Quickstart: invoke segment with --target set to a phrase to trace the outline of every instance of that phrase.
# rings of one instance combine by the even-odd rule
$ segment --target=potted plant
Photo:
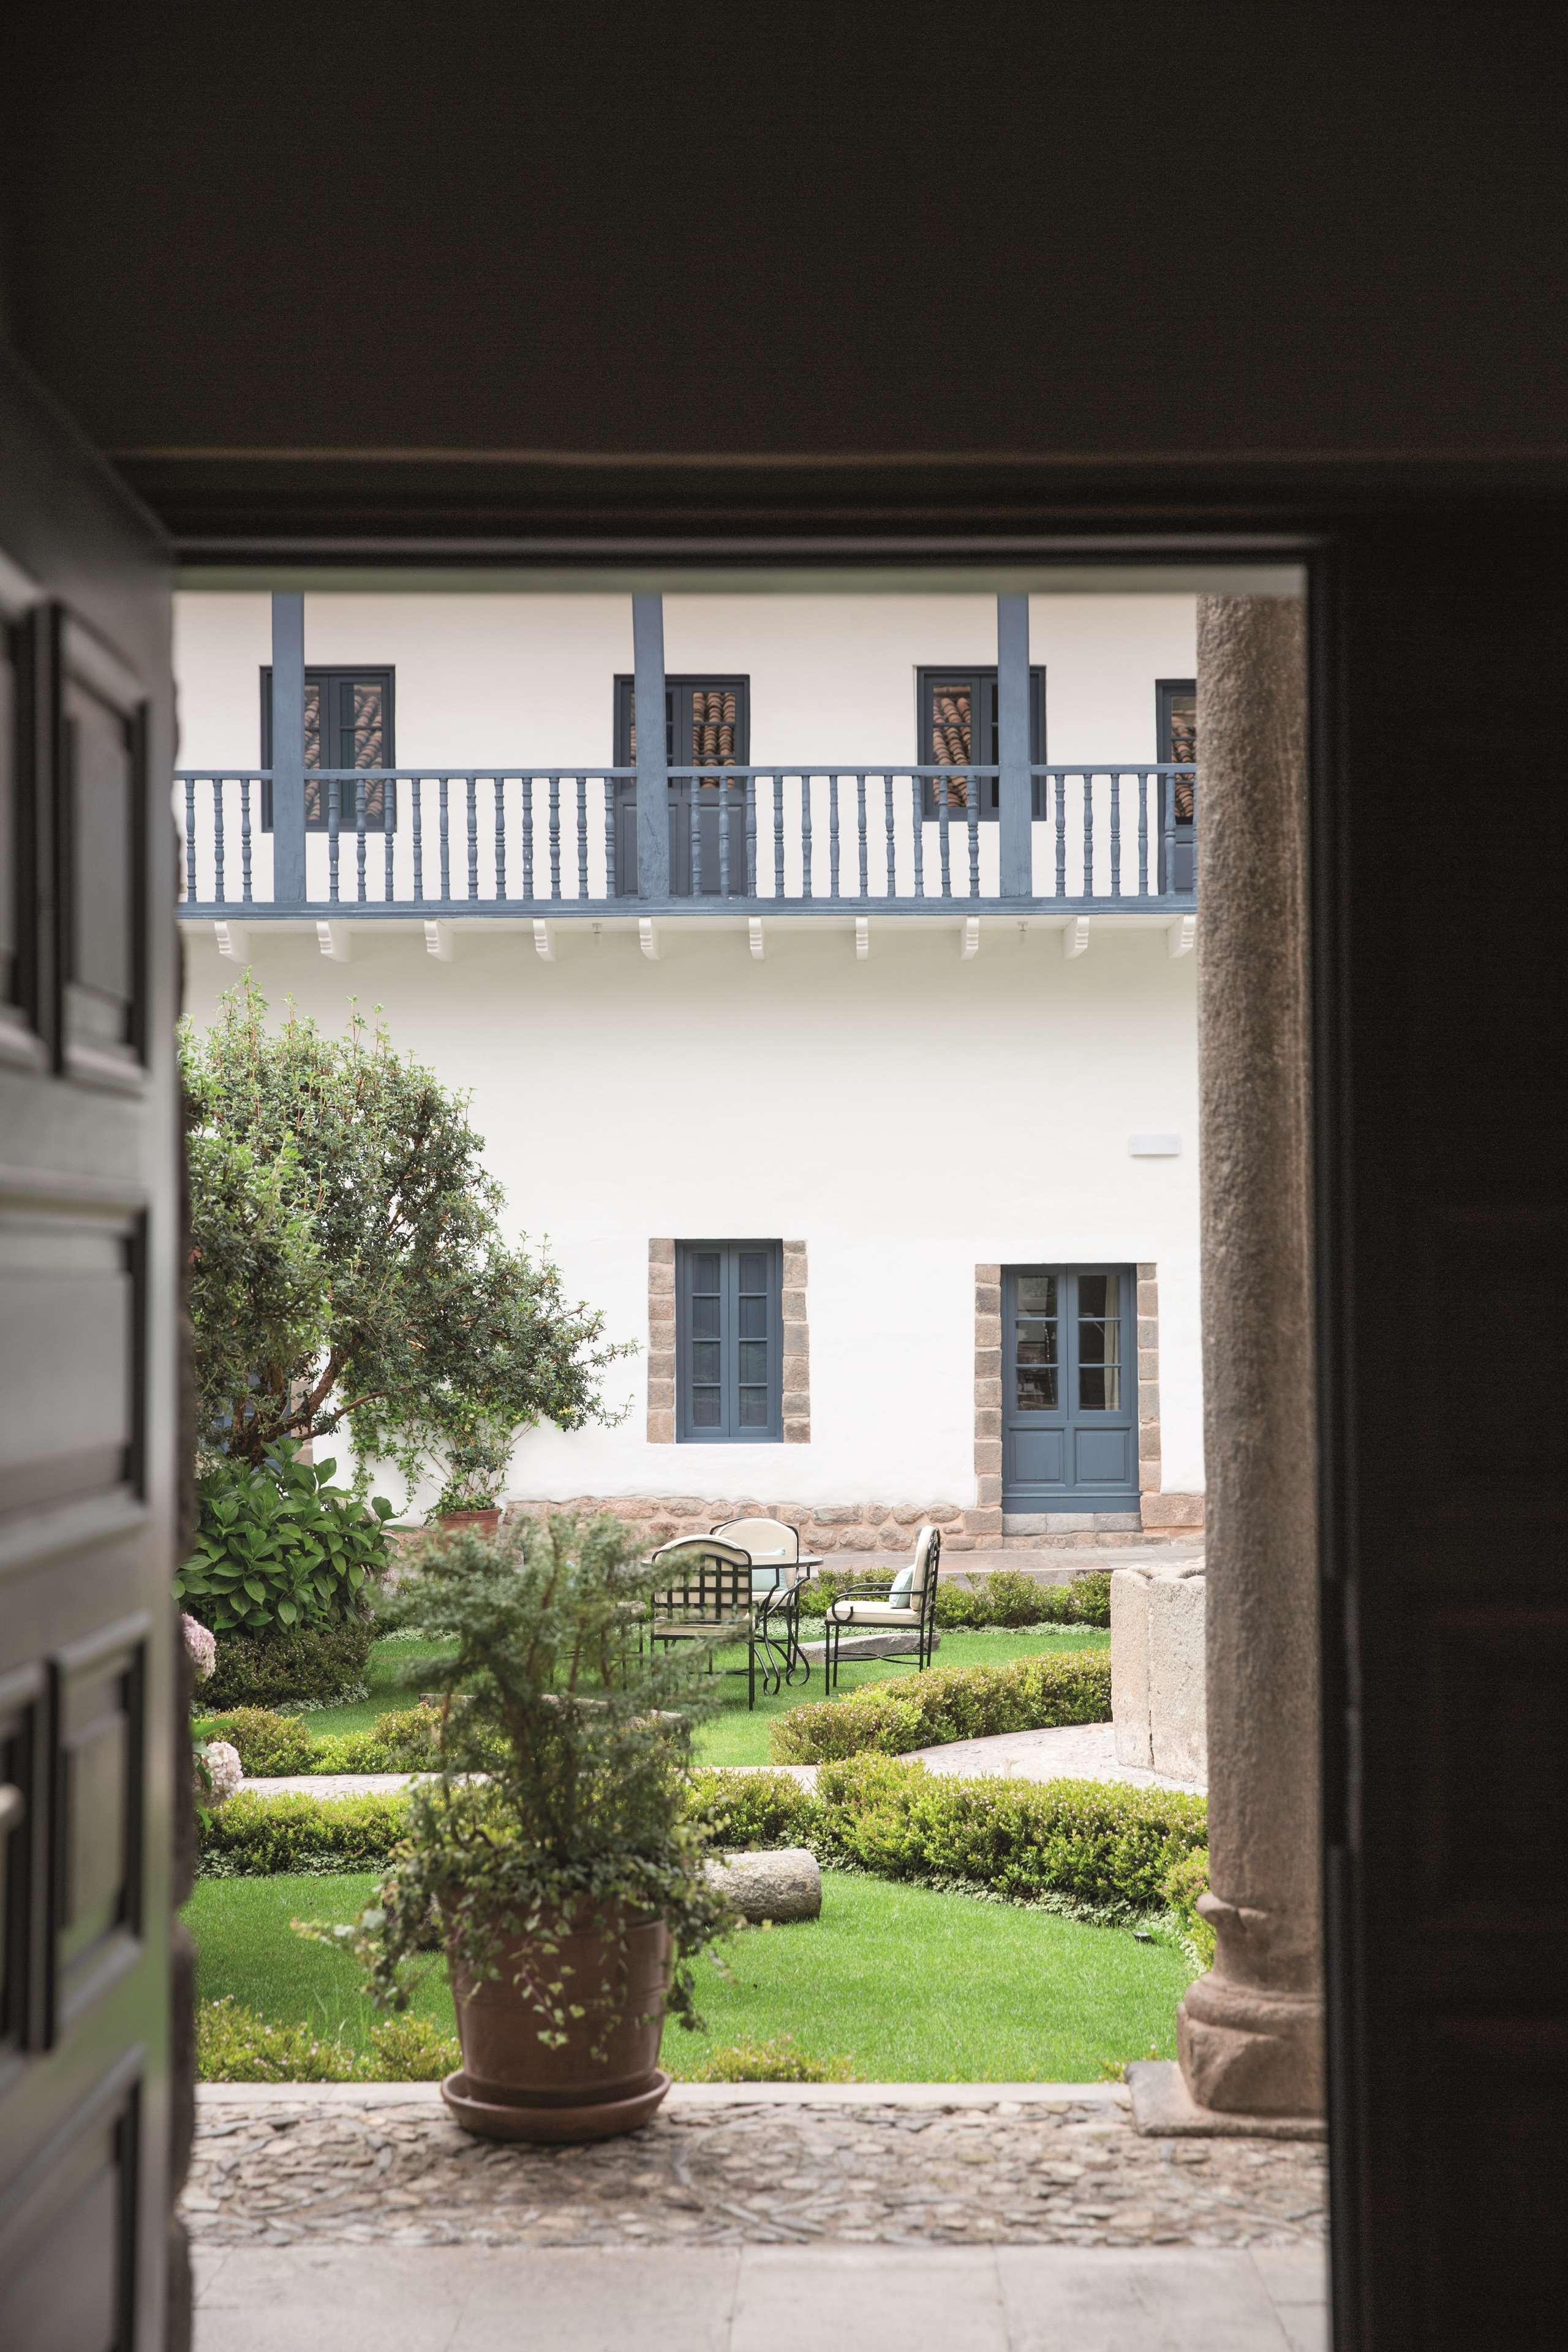
[[[448,1445],[447,1479],[428,1516],[430,1522],[449,1530],[466,1527],[494,1535],[501,1521],[500,1497],[510,1463],[511,1445],[510,1434],[475,1423]]]
[[[729,1899],[703,1875],[704,1835],[684,1815],[690,1724],[714,1685],[698,1643],[655,1654],[641,1636],[657,1573],[638,1565],[626,1528],[607,1516],[584,1524],[562,1517],[487,1536],[461,1528],[423,1547],[388,1610],[391,1621],[442,1642],[446,1654],[413,1664],[409,1677],[439,1695],[440,1775],[412,1791],[408,1832],[372,1906],[353,1927],[308,1931],[351,1944],[366,1966],[372,1995],[384,2008],[406,2007],[411,1975],[432,1950],[445,1950],[458,2020],[464,2065],[441,2084],[448,2110],[469,2131],[502,2139],[582,2140],[634,2129],[657,2109],[669,2084],[658,2062],[665,2014],[696,2026],[692,1960],[734,1921]]]

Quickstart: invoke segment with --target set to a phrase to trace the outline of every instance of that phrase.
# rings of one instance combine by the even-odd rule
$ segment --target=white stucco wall
[[[613,751],[613,676],[632,669],[631,603],[625,595],[306,595],[305,637],[308,664],[395,666],[397,762],[409,767],[610,762]],[[909,762],[916,758],[915,670],[922,665],[995,663],[995,601],[983,596],[668,596],[665,601],[666,667],[670,673],[743,673],[751,678],[752,757],[758,761]],[[1191,596],[1037,595],[1030,599],[1031,660],[1046,667],[1047,758],[1054,763],[1155,757],[1155,678],[1194,674],[1194,606]],[[181,767],[241,768],[259,759],[259,668],[270,659],[270,605],[267,595],[184,593],[176,600],[176,672],[180,691]]]
[[[1160,1279],[1163,1486],[1201,1489],[1194,957],[1170,960],[1161,930],[1104,932],[1082,958],[1064,961],[1057,932],[989,935],[978,958],[962,964],[951,925],[879,932],[864,963],[844,932],[790,932],[780,923],[758,963],[737,931],[669,933],[658,964],[642,959],[634,935],[560,929],[555,963],[541,962],[525,933],[464,937],[453,964],[436,965],[415,931],[357,936],[351,967],[325,962],[309,935],[253,933],[256,976],[276,1007],[288,993],[327,1025],[342,1024],[350,995],[384,1009],[395,1039],[474,1095],[473,1116],[518,1227],[549,1238],[572,1289],[605,1308],[611,1333],[647,1343],[648,1237],[804,1237],[808,1244],[812,1443],[793,1446],[650,1447],[644,1434],[644,1363],[617,1367],[610,1392],[635,1409],[618,1429],[532,1433],[519,1448],[512,1484],[529,1494],[699,1493],[973,1503],[973,1270],[976,1263],[1156,1261]],[[189,943],[186,1003],[202,1021],[236,971],[199,935]],[[1144,1129],[1177,1132],[1179,1158],[1132,1159],[1127,1139]]]
[[[1088,954],[1064,961],[1059,929],[987,925],[979,956],[962,962],[952,913],[874,925],[870,959],[858,961],[850,930],[770,920],[764,961],[752,959],[744,931],[707,921],[664,928],[661,961],[644,960],[634,930],[557,924],[553,964],[539,960],[527,927],[469,925],[449,965],[429,957],[418,924],[359,927],[347,968],[322,960],[311,930],[248,927],[247,947],[267,995],[341,1025],[350,999],[384,1008],[395,1040],[466,1089],[516,1228],[549,1239],[571,1288],[605,1310],[610,1334],[647,1344],[648,1238],[805,1238],[808,1247],[812,1442],[793,1446],[649,1446],[643,1359],[616,1369],[609,1395],[632,1409],[617,1429],[531,1433],[517,1451],[512,1488],[530,1495],[745,1495],[804,1502],[974,1503],[973,1277],[975,1264],[1154,1262],[1159,1269],[1163,1489],[1201,1490],[1194,957],[1170,958],[1163,927],[1095,928]],[[307,662],[395,666],[399,765],[567,764],[610,759],[613,675],[632,666],[630,601],[619,595],[307,596]],[[667,669],[749,675],[756,761],[910,761],[915,755],[915,668],[924,663],[994,661],[994,603],[984,596],[669,596],[666,601]],[[1155,678],[1194,672],[1194,603],[1186,596],[1043,596],[1031,599],[1032,658],[1047,666],[1047,756],[1052,762],[1155,757]],[[246,766],[258,756],[258,667],[270,657],[266,596],[185,593],[176,601],[183,767]],[[187,1006],[204,1021],[237,969],[198,927],[188,935]],[[1128,1137],[1151,1129],[1181,1136],[1175,1159],[1132,1159]]]

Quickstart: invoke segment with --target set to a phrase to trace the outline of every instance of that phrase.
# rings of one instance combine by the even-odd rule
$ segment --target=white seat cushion
[[[832,1604],[832,1616],[841,1624],[856,1623],[883,1625],[918,1626],[921,1613],[915,1609],[886,1603],[857,1601],[838,1601]]]

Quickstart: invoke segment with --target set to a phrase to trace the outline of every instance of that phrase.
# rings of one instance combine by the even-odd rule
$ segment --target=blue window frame
[[[782,1244],[776,1241],[679,1243],[677,1246],[677,1441],[681,1443],[735,1444],[782,1442]]]

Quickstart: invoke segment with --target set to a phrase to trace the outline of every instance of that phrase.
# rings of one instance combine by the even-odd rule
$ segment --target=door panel
[[[0,805],[0,1326],[6,1335],[0,1432],[0,2343],[37,2352],[163,2352],[170,2259],[170,1962],[176,1742],[174,1569],[178,1214],[174,1018],[173,752],[169,578],[152,529],[0,355],[0,617],[5,624]]]
[[[1133,1267],[1012,1267],[1004,1270],[1004,1509],[1012,1512],[1126,1510],[1138,1505],[1133,1318],[1135,1290]]]

